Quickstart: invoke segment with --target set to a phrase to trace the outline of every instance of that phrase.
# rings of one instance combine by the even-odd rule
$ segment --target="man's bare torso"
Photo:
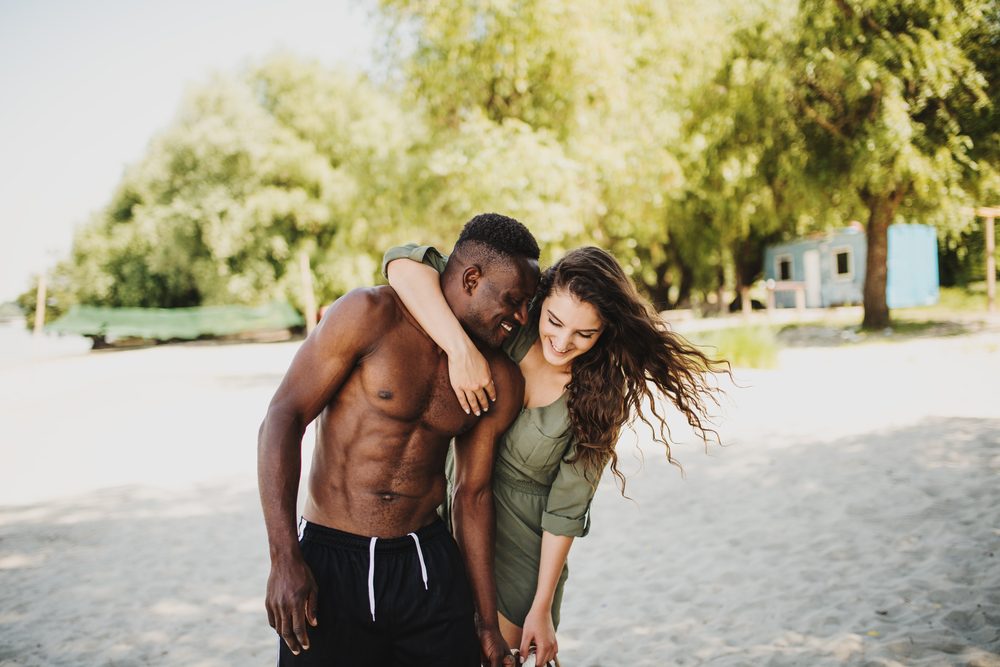
[[[399,537],[430,523],[445,495],[445,460],[450,439],[472,427],[478,418],[462,411],[449,383],[447,356],[424,334],[388,286],[374,290],[383,316],[375,318],[384,329],[378,340],[360,360],[316,421],[316,441],[309,482],[309,493],[304,512],[306,520],[360,535],[383,537]],[[496,358],[496,351],[489,351],[486,356]]]

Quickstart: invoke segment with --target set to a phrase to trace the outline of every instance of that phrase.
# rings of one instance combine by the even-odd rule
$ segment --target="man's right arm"
[[[350,374],[359,359],[374,343],[374,333],[385,329],[378,322],[388,316],[372,290],[353,290],[330,307],[319,325],[299,349],[271,401],[259,431],[258,448],[258,483],[268,539],[271,564],[266,603],[269,622],[282,637],[294,654],[309,647],[305,622],[316,625],[316,584],[299,551],[295,516],[301,466],[301,442],[305,429],[329,402]]]

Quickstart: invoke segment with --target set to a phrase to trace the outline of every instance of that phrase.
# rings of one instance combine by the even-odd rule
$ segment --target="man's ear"
[[[462,272],[462,288],[470,297],[482,280],[482,273],[480,267],[477,265],[470,265]]]

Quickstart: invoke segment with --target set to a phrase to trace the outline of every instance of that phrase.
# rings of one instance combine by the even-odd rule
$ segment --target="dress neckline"
[[[522,410],[543,410],[554,406],[567,398],[567,392],[564,390],[559,397],[550,403],[544,405],[527,407],[522,408]]]

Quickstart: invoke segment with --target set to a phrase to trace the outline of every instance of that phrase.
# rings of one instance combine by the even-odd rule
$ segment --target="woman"
[[[494,493],[497,520],[496,576],[500,629],[506,641],[526,656],[530,646],[535,646],[537,665],[554,659],[558,648],[556,638],[563,587],[569,572],[565,562],[574,538],[588,534],[590,504],[604,468],[608,464],[624,490],[624,478],[618,469],[615,447],[621,429],[634,414],[650,426],[672,462],[667,424],[655,405],[651,384],[684,414],[689,424],[705,438],[705,397],[715,393],[706,380],[720,365],[666,329],[639,295],[613,256],[597,247],[585,247],[572,251],[543,273],[528,322],[504,343],[505,352],[518,364],[525,380],[524,409],[501,441],[494,474]],[[389,281],[412,314],[448,355],[451,379],[464,408],[477,412],[488,409],[486,394],[492,392],[487,364],[450,311],[440,292],[438,277],[447,260],[432,247],[401,246],[386,253],[384,264]]]

